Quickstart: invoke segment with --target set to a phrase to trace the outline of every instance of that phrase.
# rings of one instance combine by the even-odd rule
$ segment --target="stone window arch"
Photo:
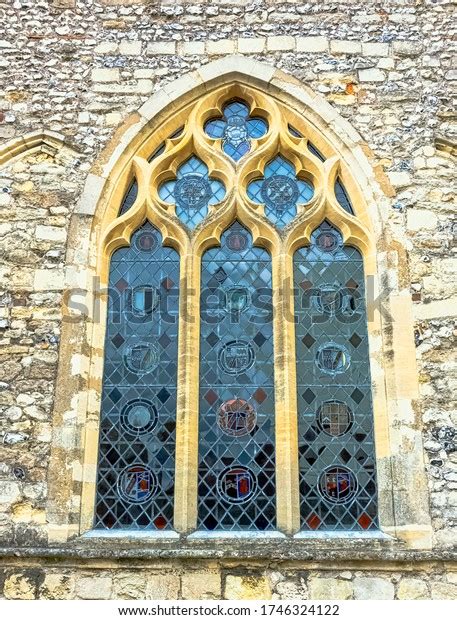
[[[102,288],[107,284],[110,256],[120,247],[128,246],[135,231],[147,220],[160,232],[164,246],[174,249],[181,257],[181,300],[186,299],[187,326],[183,324],[183,306],[179,325],[174,529],[177,535],[186,536],[197,528],[198,440],[199,296],[188,294],[191,288],[199,290],[202,253],[219,245],[224,231],[237,220],[249,231],[255,244],[271,253],[273,291],[278,291],[273,322],[275,353],[275,417],[276,469],[276,528],[283,536],[316,535],[300,531],[300,506],[295,329],[292,321],[285,326],[284,317],[294,316],[293,295],[283,287],[293,281],[293,253],[312,242],[313,234],[325,222],[337,229],[345,245],[356,248],[363,258],[366,285],[374,302],[379,292],[379,265],[378,239],[382,232],[382,195],[358,134],[325,102],[290,77],[262,64],[236,58],[235,66],[227,59],[207,66],[172,85],[145,104],[136,118],[132,118],[122,140],[112,146],[88,180],[76,217],[74,232],[91,229],[85,275],[91,301],[99,296],[98,315],[81,321],[90,356],[81,356],[83,380],[73,394],[72,406],[85,421],[81,431],[83,448],[72,466],[72,479],[80,496],[79,520],[72,522],[55,492],[56,524],[69,536],[91,530],[93,522],[106,309],[104,295],[94,295],[94,284]],[[386,366],[385,350],[401,340],[404,329],[372,307],[368,307],[368,327],[379,494],[380,531],[422,545],[428,542],[430,531],[421,451],[415,446],[401,464],[392,418],[400,400],[414,401],[417,378],[411,372],[405,384],[392,386],[398,369]],[[194,156],[205,164],[208,176],[225,187],[225,200],[208,204],[201,220],[193,223],[191,231],[175,213],[175,206],[159,189],[171,181],[179,182],[180,167]],[[267,167],[278,157],[287,160],[301,182],[313,185],[313,195],[306,204],[297,200],[289,218],[273,221],[261,189],[247,191],[252,183],[268,176]],[[245,101],[253,118],[263,118],[269,130],[262,136],[248,136],[248,149],[238,158],[237,144],[230,152],[224,104],[234,101]],[[408,484],[404,466],[408,459],[417,466],[415,498],[408,498]],[[220,136],[212,138],[205,133],[205,125],[213,119],[221,119]],[[390,300],[390,309],[405,322],[401,293]],[[122,201],[131,187],[131,207],[122,211]],[[407,341],[402,354],[410,355]],[[68,330],[76,330],[70,320]],[[407,435],[415,434],[410,426]]]

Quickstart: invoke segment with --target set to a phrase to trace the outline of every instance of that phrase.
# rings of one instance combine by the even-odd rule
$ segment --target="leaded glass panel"
[[[250,111],[248,105],[242,101],[232,101],[223,108],[223,114],[222,118],[218,118],[210,119],[205,125],[204,129],[208,136],[214,139],[222,139],[222,148],[224,152],[234,160],[237,161],[251,149],[251,140],[260,138],[268,132],[268,123],[262,118],[249,116]]]
[[[351,202],[348,194],[340,178],[338,177],[335,182],[334,190],[335,192],[335,196],[337,200],[344,210],[353,215],[353,210]]]
[[[112,256],[110,267],[108,308],[101,415],[95,528],[144,529],[160,530],[172,528],[175,457],[176,390],[178,310],[179,258],[175,250],[163,247],[160,232],[147,222],[132,237],[131,246],[118,249]]]
[[[265,205],[265,214],[278,228],[282,228],[292,221],[297,212],[297,204],[306,203],[312,198],[314,191],[310,182],[297,178],[293,165],[283,157],[277,156],[265,166],[264,177],[253,181],[248,186],[247,191],[249,198],[255,202]]]
[[[221,246],[206,251],[202,260],[200,393],[199,450],[199,528],[206,530],[269,530],[275,528],[274,445],[274,371],[271,290],[272,282],[271,259],[267,251],[253,246],[251,235],[236,221],[221,237]]]
[[[138,184],[135,178],[130,185],[125,195],[119,212],[119,216],[122,215],[130,209],[133,205],[137,197],[138,193]]]
[[[302,528],[306,530],[364,530],[377,528],[377,507],[372,407],[363,262],[361,255],[356,249],[343,245],[341,234],[326,221],[313,234],[310,246],[297,251],[294,258],[294,275],[296,291],[296,345],[298,394],[301,519]]]
[[[208,206],[219,202],[225,197],[225,189],[223,183],[208,176],[208,167],[198,157],[192,156],[178,168],[176,179],[164,182],[159,188],[159,196],[164,201],[175,205],[177,217],[189,228],[195,228],[206,216],[208,212]]]

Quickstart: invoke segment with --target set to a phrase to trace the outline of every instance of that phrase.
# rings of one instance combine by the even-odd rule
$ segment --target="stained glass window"
[[[293,220],[297,212],[297,203],[307,203],[313,196],[313,188],[310,182],[297,178],[293,165],[283,157],[278,156],[265,166],[264,177],[253,181],[248,185],[247,191],[249,198],[255,202],[265,205],[265,214],[277,227],[282,228]]]
[[[271,260],[267,251],[253,246],[251,235],[236,221],[221,237],[221,246],[206,251],[202,260],[200,391],[199,452],[199,528],[206,530],[269,530],[275,528],[274,449],[274,371],[271,294],[272,279]]]
[[[377,525],[375,466],[371,388],[365,302],[363,262],[360,253],[352,247],[344,246],[339,231],[325,221],[313,234],[311,245],[296,252],[294,260],[294,274],[296,290],[296,340],[298,399],[300,483],[302,528],[306,530],[360,530],[375,529]]]
[[[158,230],[147,222],[133,235],[130,246],[116,250],[111,260],[102,399],[95,528],[147,529],[159,530],[172,528],[174,483],[178,309],[179,258],[175,250],[164,247]]]
[[[159,195],[162,200],[175,205],[177,217],[190,228],[197,226],[206,216],[208,212],[208,205],[220,202],[225,197],[225,189],[223,183],[208,176],[208,167],[197,157],[193,156],[178,168],[176,179],[164,182],[159,189]]]
[[[266,134],[268,130],[268,124],[262,117],[249,117],[250,111],[248,105],[242,101],[232,101],[223,108],[223,114],[222,118],[215,118],[208,121],[205,125],[205,131],[210,138],[217,139],[222,139],[222,148],[225,153],[230,156],[233,160],[237,161],[251,149],[251,140],[260,138]]]

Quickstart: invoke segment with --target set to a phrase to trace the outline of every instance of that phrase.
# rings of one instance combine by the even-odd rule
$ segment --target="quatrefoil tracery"
[[[368,246],[369,234],[366,227],[366,217],[362,214],[365,224],[355,218],[342,182],[342,173],[350,180],[351,191],[355,186],[340,159],[304,119],[272,98],[250,87],[234,84],[230,88],[224,87],[205,96],[189,111],[183,130],[173,133],[160,144],[154,144],[154,157],[135,157],[138,190],[135,202],[105,228],[105,243],[121,238],[127,240],[134,229],[146,218],[159,227],[164,237],[177,236],[191,240],[218,237],[235,217],[251,229],[255,227],[261,239],[289,239],[284,247],[293,247],[296,238],[309,239],[312,230],[326,218],[336,223],[345,233],[345,239],[354,238],[359,246]],[[309,130],[313,141],[306,135]]]

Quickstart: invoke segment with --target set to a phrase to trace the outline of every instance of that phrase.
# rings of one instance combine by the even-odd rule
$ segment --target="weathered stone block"
[[[49,226],[38,225],[36,228],[36,238],[42,240],[49,241],[53,241],[63,243],[65,242],[67,235],[66,231],[64,228]]]
[[[254,38],[238,38],[238,53],[249,54],[260,53],[264,51],[266,43],[266,38],[262,37],[258,37]]]
[[[122,55],[126,55],[137,56],[141,55],[142,45],[141,41],[121,41],[119,47],[119,53]]]
[[[183,599],[208,599],[221,598],[221,576],[219,572],[191,572],[183,574],[181,582],[182,594]]]
[[[59,290],[63,289],[64,285],[64,273],[62,270],[54,269],[37,269],[35,272],[33,288],[37,291],[52,290]]]
[[[330,49],[331,53],[340,54],[361,54],[362,50],[361,42],[356,41],[336,40],[331,40],[330,43]]]
[[[362,82],[381,82],[385,81],[386,77],[385,72],[377,68],[372,68],[368,69],[361,69],[358,71],[359,81]]]
[[[91,75],[91,80],[95,82],[118,82],[120,77],[119,73],[119,69],[115,68],[97,68],[92,70]]]
[[[327,38],[323,36],[311,36],[307,37],[296,37],[296,46],[297,52],[324,52],[328,51],[329,46],[329,42]]]
[[[236,48],[236,41],[229,39],[221,39],[216,41],[208,41],[206,45],[206,50],[209,55],[216,55],[231,54],[235,52]]]
[[[94,50],[96,54],[97,53],[102,55],[115,54],[118,50],[118,44],[115,42],[105,41],[103,41],[97,45]]]
[[[387,173],[391,184],[396,188],[402,188],[407,186],[411,184],[411,178],[409,173],[404,171],[395,171]]]
[[[11,504],[17,501],[21,496],[21,492],[19,484],[13,481],[5,480],[0,480],[0,504]]]
[[[353,582],[354,590],[354,598],[358,600],[394,600],[395,589],[394,585],[387,579],[376,577],[356,577]]]
[[[260,575],[256,576],[252,575],[241,576],[235,575],[227,575],[224,590],[224,598],[230,600],[267,600],[271,599],[271,588],[268,579],[264,576]]]
[[[3,591],[5,598],[9,599],[32,600],[36,598],[36,584],[33,578],[19,573],[10,575],[5,581],[4,586],[4,591]]]
[[[39,598],[51,600],[55,600],[62,599],[67,600],[72,598],[75,584],[75,580],[74,575],[47,573],[39,591]]]
[[[291,36],[287,36],[271,36],[267,37],[267,49],[270,51],[291,51],[295,49],[295,38]]]
[[[362,45],[362,55],[372,57],[384,56],[388,56],[389,52],[389,44],[385,43],[363,42]]]
[[[180,581],[179,576],[172,574],[154,574],[146,576],[146,587],[145,598],[149,600],[175,600],[178,598],[180,586]]]
[[[347,600],[352,598],[353,594],[353,585],[350,581],[335,578],[321,577],[311,577],[308,581],[308,594],[310,600]]]
[[[433,230],[436,228],[438,220],[437,216],[432,212],[428,210],[424,209],[408,209],[407,214],[407,229],[411,231],[428,230]]]
[[[76,594],[78,598],[89,600],[105,600],[111,598],[112,590],[112,580],[111,576],[91,576],[83,577],[79,576],[76,582]]]
[[[172,41],[167,42],[153,42],[148,44],[146,52],[148,56],[163,55],[172,55],[176,53],[176,43]]]
[[[397,589],[397,598],[403,600],[429,599],[429,595],[428,584],[426,580],[415,578],[410,578],[404,577],[400,582]]]
[[[457,585],[455,584],[444,582],[431,582],[431,599],[438,600],[457,600]]]
[[[180,50],[181,54],[186,55],[201,55],[205,54],[205,41],[185,41],[180,44]]]
[[[403,41],[394,41],[393,44],[393,49],[394,53],[400,56],[414,57],[419,55],[422,51],[423,47],[422,43],[417,42]]]
[[[132,572],[121,573],[115,574],[113,584],[113,597],[120,599],[144,599],[146,591],[146,580],[142,571]]]

